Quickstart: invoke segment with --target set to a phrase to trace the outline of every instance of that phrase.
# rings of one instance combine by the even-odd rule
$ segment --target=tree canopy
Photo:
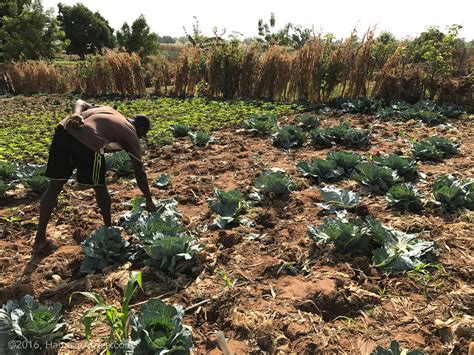
[[[70,42],[66,50],[70,54],[77,54],[83,57],[87,54],[99,52],[102,48],[113,48],[115,44],[115,39],[113,33],[114,30],[109,26],[108,21],[97,12],[94,13],[81,3],[76,4],[72,6],[68,6],[60,3],[58,4],[59,12],[58,18],[61,23],[61,27],[65,33],[66,37]]]
[[[134,52],[140,55],[143,60],[146,56],[156,54],[158,50],[158,35],[152,32],[143,15],[141,15],[132,23],[131,28],[125,21],[120,31],[117,32],[117,38],[119,46],[125,48],[126,51],[130,53]]]
[[[60,29],[58,20],[54,17],[52,9],[44,10],[40,0],[35,0],[31,3],[28,1],[11,1],[9,6],[1,8],[7,12],[2,19],[0,30],[0,53],[4,60],[52,58],[61,51],[67,42],[64,42],[64,34]]]

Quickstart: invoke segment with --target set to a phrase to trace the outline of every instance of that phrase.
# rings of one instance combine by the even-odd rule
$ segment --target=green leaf
[[[155,179],[154,184],[157,187],[161,188],[165,187],[169,185],[171,181],[171,177],[167,174],[166,173],[162,174],[158,177]]]

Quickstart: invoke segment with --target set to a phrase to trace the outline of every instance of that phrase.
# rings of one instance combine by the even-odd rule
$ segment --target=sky
[[[57,2],[70,5],[80,2],[95,12],[99,11],[115,30],[120,29],[124,21],[130,24],[139,16],[143,14],[152,30],[161,36],[167,35],[179,37],[184,35],[183,25],[191,33],[194,15],[199,21],[201,31],[206,35],[211,35],[214,25],[219,29],[225,28],[227,35],[235,31],[246,37],[257,36],[257,22],[261,17],[267,23],[272,11],[276,18],[276,28],[280,28],[289,21],[307,28],[314,28],[315,32],[332,33],[338,38],[346,38],[354,28],[361,34],[370,26],[376,26],[378,31],[387,30],[393,33],[397,38],[414,37],[429,26],[437,26],[444,31],[447,26],[455,23],[464,26],[458,35],[468,40],[474,40],[474,0],[393,0],[389,1],[379,0],[312,0],[299,1],[295,0],[241,0],[237,1],[185,0],[169,0],[165,1],[155,0],[43,0],[43,5],[47,8],[53,7],[57,13]]]

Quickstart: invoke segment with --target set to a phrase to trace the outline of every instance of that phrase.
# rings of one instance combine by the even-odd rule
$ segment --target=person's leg
[[[67,180],[50,180],[49,185],[47,189],[43,195],[41,199],[40,206],[40,214],[38,227],[36,235],[35,244],[41,243],[46,240],[46,229],[52,212],[57,202],[57,198]]]
[[[101,212],[105,226],[109,227],[112,225],[111,220],[111,200],[110,195],[108,191],[107,186],[103,185],[105,186],[95,186],[93,187],[95,191],[96,200]]]

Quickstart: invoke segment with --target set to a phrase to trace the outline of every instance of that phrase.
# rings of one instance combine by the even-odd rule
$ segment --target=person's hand
[[[84,124],[84,120],[82,116],[78,114],[73,114],[67,119],[66,123],[66,127],[69,128],[77,128]]]
[[[156,212],[157,210],[157,208],[153,202],[152,199],[147,199],[146,202],[146,208],[148,212]]]

